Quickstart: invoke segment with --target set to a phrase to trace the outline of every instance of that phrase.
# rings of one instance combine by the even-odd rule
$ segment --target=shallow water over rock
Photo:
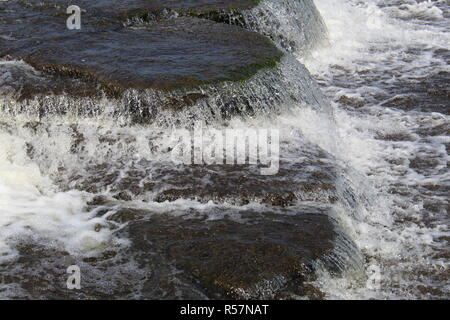
[[[22,59],[37,69],[45,71],[53,75],[53,80],[43,93],[53,92],[60,95],[63,91],[75,96],[92,95],[101,88],[110,93],[119,93],[127,89],[146,89],[165,90],[194,87],[203,84],[211,84],[219,82],[244,80],[255,74],[261,68],[274,67],[282,55],[268,40],[258,34],[247,32],[239,28],[209,21],[192,18],[167,19],[153,24],[137,25],[127,28],[113,22],[100,26],[87,22],[80,31],[67,30],[65,26],[65,17],[58,14],[58,10],[51,8],[41,9],[23,7],[14,3],[5,9],[2,19],[6,27],[5,32],[10,33],[13,40],[0,39],[2,46],[0,56],[7,56],[11,59]],[[35,86],[31,88],[22,88],[28,95],[43,88]],[[70,80],[73,78],[89,81],[78,85]],[[32,24],[40,28],[31,29]],[[58,85],[62,80],[68,83]]]
[[[336,222],[330,219],[325,211],[306,206],[280,212],[267,210],[257,211],[241,209],[212,208],[206,211],[191,210],[187,214],[176,210],[167,214],[156,214],[142,209],[122,208],[109,215],[108,220],[112,223],[129,223],[119,231],[120,236],[125,236],[131,241],[129,245],[117,252],[115,248],[110,248],[97,257],[76,257],[56,248],[42,247],[39,243],[18,245],[19,257],[13,265],[3,264],[2,281],[7,293],[16,298],[85,299],[137,298],[154,299],[177,299],[181,298],[200,299],[234,298],[243,299],[258,299],[307,297],[313,299],[323,298],[323,293],[308,282],[315,279],[315,271],[321,262],[331,272],[337,275],[349,268],[355,256],[345,257],[335,250],[337,243],[350,254],[356,250],[351,242],[336,229]],[[63,289],[65,265],[79,265],[83,271],[83,288],[75,293]],[[22,290],[7,289],[11,285],[20,286]],[[214,215],[225,215],[222,219],[213,219]]]
[[[303,52],[322,39],[324,29],[312,1],[291,2],[251,1],[175,1],[166,9],[161,1],[81,2],[82,30],[66,30],[66,1],[10,1],[0,4],[0,21],[7,36],[0,37],[0,56],[6,57],[0,63],[0,141],[4,147],[0,153],[0,201],[5,207],[0,224],[0,267],[3,277],[0,295],[10,298],[151,298],[155,299],[184,298],[199,299],[218,298],[266,299],[323,298],[324,294],[311,283],[321,271],[336,277],[346,276],[364,281],[363,259],[334,216],[336,203],[344,203],[352,215],[359,203],[341,165],[332,154],[307,139],[302,126],[295,122],[299,110],[319,114],[332,123],[333,117],[330,107],[306,68],[286,52]],[[183,129],[191,130],[199,120],[208,127],[223,130],[249,124],[251,128],[279,127],[282,134],[279,175],[263,176],[256,165],[180,165],[171,161],[172,135]],[[75,264],[83,270],[83,289],[72,293],[65,288],[66,267]],[[332,137],[334,128],[330,126],[316,133]],[[17,192],[22,198],[20,205],[14,200]],[[292,22],[279,27],[280,20]]]

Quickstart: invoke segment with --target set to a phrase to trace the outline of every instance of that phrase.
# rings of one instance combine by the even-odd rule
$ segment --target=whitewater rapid
[[[314,0],[327,28],[328,39],[312,39],[322,44],[305,55],[303,49],[297,53],[297,58],[311,73],[330,102],[318,101],[320,106],[291,103],[274,112],[273,108],[258,106],[261,114],[249,117],[228,119],[224,124],[213,124],[225,128],[280,128],[284,161],[293,163],[306,162],[315,155],[316,148],[328,152],[321,160],[339,168],[338,191],[343,197],[329,209],[363,254],[365,263],[339,278],[322,271],[314,284],[319,286],[328,299],[446,298],[450,296],[448,242],[450,236],[448,210],[450,124],[448,99],[427,102],[428,96],[423,87],[444,84],[439,90],[448,89],[450,28],[449,4],[445,1],[347,0]],[[106,218],[122,207],[151,210],[157,213],[181,214],[192,209],[211,213],[210,220],[223,218],[214,210],[263,210],[261,204],[251,203],[245,206],[209,203],[181,199],[170,203],[156,203],[152,192],[145,193],[132,201],[117,202],[111,207],[92,208],[89,204],[99,195],[111,198],[117,194],[114,188],[120,179],[131,178],[136,171],[144,172],[140,187],[152,182],[158,167],[170,167],[166,152],[170,147],[171,128],[156,124],[146,126],[130,125],[123,119],[96,118],[82,119],[63,117],[39,124],[16,115],[2,114],[0,120],[0,263],[13,263],[20,258],[16,244],[26,239],[62,249],[75,256],[95,257],[106,248],[125,248],[128,239],[115,236],[115,230],[123,226],[113,224]],[[76,191],[90,188],[80,185],[107,162],[112,166],[101,173],[107,176],[120,172],[111,183],[93,179],[90,191]],[[0,85],[7,83],[15,76],[15,67],[30,69],[25,63],[14,61],[0,61],[2,65],[15,66],[0,75]],[[295,81],[310,101],[318,100],[307,77],[294,79],[291,74],[286,82]],[[1,297],[16,296],[18,288],[0,290]],[[282,25],[284,31],[294,37],[300,30]],[[205,113],[201,109],[197,112],[188,113],[183,120],[188,120]],[[278,18],[290,18],[290,10],[279,9]],[[305,201],[306,204],[328,207],[329,203]],[[107,101],[103,101],[105,110],[114,108]],[[300,35],[299,43],[304,43],[307,32]],[[255,95],[262,93],[255,80]],[[8,86],[2,86],[3,93],[7,98]],[[261,12],[277,8],[266,5]],[[346,193],[349,188],[355,193],[354,198]],[[38,79],[40,75],[33,70],[28,70]]]
[[[315,51],[306,59],[300,58],[321,84],[322,89],[333,102],[335,121],[338,133],[336,156],[355,171],[348,176],[364,198],[355,216],[351,217],[348,208],[338,206],[335,211],[366,257],[366,269],[368,280],[364,285],[357,285],[349,278],[334,280],[324,274],[320,281],[329,298],[383,299],[398,298],[444,298],[449,296],[449,243],[448,188],[450,184],[449,159],[450,125],[448,91],[450,66],[449,44],[450,40],[449,5],[447,1],[403,1],[387,0],[355,1],[315,0],[328,28],[329,40],[323,48]],[[328,136],[314,134],[316,126],[302,126],[310,139],[326,149],[330,142]],[[301,111],[302,124],[311,123],[327,126],[318,114]],[[429,86],[437,86],[438,90],[444,90],[441,100],[431,100]],[[428,92],[424,92],[423,82],[436,78],[436,83],[425,83]],[[414,105],[404,105],[409,98]]]

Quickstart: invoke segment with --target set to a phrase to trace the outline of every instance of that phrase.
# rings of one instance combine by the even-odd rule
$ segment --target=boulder
[[[89,16],[81,30],[67,30],[65,23],[66,15],[62,15],[60,9],[49,7],[29,7],[11,3],[11,8],[0,12],[1,20],[12,40],[0,39],[0,56],[23,60],[38,70],[42,70],[51,75],[52,79],[47,87],[37,86],[23,89],[25,93],[65,92],[74,95],[93,95],[102,88],[111,95],[117,95],[127,89],[152,89],[162,91],[194,87],[226,81],[241,81],[247,79],[263,68],[273,68],[282,57],[282,53],[267,39],[257,34],[235,27],[206,20],[191,18],[168,19],[152,24],[148,24],[127,28],[114,21],[101,25],[90,23]],[[75,83],[72,79],[81,80]]]
[[[197,286],[208,298],[257,299],[272,299],[304,297],[312,299],[323,299],[323,294],[309,282],[315,279],[317,269],[322,268],[335,276],[360,264],[360,257],[354,245],[339,229],[336,222],[323,210],[306,206],[288,210],[284,213],[265,211],[213,209],[201,212],[193,212],[189,215],[178,216],[176,211],[170,214],[148,214],[131,209],[124,209],[109,218],[121,223],[128,222],[127,227],[123,231],[131,241],[129,253],[139,265],[153,266],[155,255],[160,256],[158,260],[173,265],[178,271],[178,277],[186,279]],[[159,277],[158,270],[152,269],[155,277]]]

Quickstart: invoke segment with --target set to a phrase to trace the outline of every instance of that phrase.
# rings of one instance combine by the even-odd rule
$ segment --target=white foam
[[[449,70],[447,64],[429,56],[428,49],[448,49],[448,44],[450,40],[449,26],[441,16],[436,19],[443,20],[443,24],[425,25],[413,21],[396,19],[391,11],[404,7],[393,4],[389,5],[390,1],[380,1],[372,0],[363,2],[354,0],[319,0],[315,2],[327,25],[329,33],[329,47],[325,49],[319,49],[312,53],[312,57],[304,61],[309,70],[314,73],[324,75],[330,73],[333,66],[338,65],[353,72],[369,71],[376,67],[378,71],[392,71],[392,68],[411,71],[418,68],[425,74],[430,74],[430,70],[423,67],[435,67],[434,73],[440,70]],[[407,1],[411,4],[406,5],[409,11],[415,8],[426,8],[432,11],[440,10],[434,2],[425,2]],[[421,48],[423,56],[418,58],[406,52],[405,48]],[[409,55],[413,60],[404,62]]]
[[[327,293],[328,298],[422,298],[427,297],[417,290],[418,286],[435,288],[448,295],[450,291],[447,284],[438,282],[432,277],[447,273],[450,263],[446,258],[433,258],[440,250],[447,251],[446,242],[439,239],[450,234],[445,212],[436,213],[423,209],[427,196],[421,195],[420,186],[427,184],[448,185],[449,173],[446,169],[449,158],[445,145],[450,137],[445,135],[422,138],[416,130],[450,124],[450,117],[444,114],[390,109],[380,105],[386,101],[376,97],[389,96],[387,90],[400,79],[410,81],[450,70],[444,58],[434,54],[438,50],[447,50],[450,42],[449,24],[438,5],[445,5],[444,1],[387,1],[317,0],[316,3],[329,29],[329,45],[313,52],[312,57],[301,59],[323,85],[326,94],[335,101],[345,97],[362,104],[363,108],[344,108],[338,103],[334,104],[335,124],[310,110],[299,110],[299,124],[306,137],[334,154],[351,168],[357,169],[346,176],[361,196],[367,197],[367,203],[362,202],[356,215],[348,214],[351,210],[343,204],[336,206],[334,210],[349,233],[369,260],[367,267],[369,278],[373,268],[380,270],[379,287],[357,284],[352,278],[334,279],[325,274],[320,277],[319,283]],[[437,160],[438,165],[430,167],[425,174],[410,167],[410,161],[419,155]],[[314,127],[311,123],[321,127],[336,125],[337,136],[332,138],[315,134]],[[388,135],[403,135],[409,138],[396,141],[383,140],[379,137]],[[435,194],[432,199],[437,203],[448,201],[443,195]],[[422,221],[431,218],[434,222],[426,224]],[[421,279],[414,273],[425,272]],[[338,145],[334,150],[329,149],[330,144]],[[392,189],[400,191],[403,187],[404,192],[392,193]],[[432,19],[433,23],[423,22]]]
[[[86,193],[76,191],[60,192],[47,176],[42,175],[39,167],[26,156],[25,142],[20,137],[14,136],[2,131],[0,137],[0,263],[16,258],[15,244],[28,238],[45,241],[49,243],[58,243],[64,249],[72,253],[94,254],[107,244],[111,237],[107,227],[95,232],[96,227],[105,225],[105,221],[101,218],[95,218],[95,212],[86,212],[86,203],[93,197]]]
[[[283,143],[289,145],[291,159],[296,162],[305,155],[295,152],[295,148],[307,148],[305,138],[336,156],[341,163],[344,177],[358,192],[361,202],[355,213],[343,203],[333,208],[351,236],[368,258],[367,271],[379,267],[385,285],[379,291],[354,282],[353,278],[333,279],[324,274],[319,280],[329,298],[373,298],[414,297],[414,292],[407,291],[412,279],[402,279],[401,290],[393,290],[392,278],[412,271],[415,266],[426,266],[428,270],[448,268],[448,260],[431,258],[435,248],[442,245],[436,238],[449,235],[448,225],[443,221],[430,226],[396,222],[397,218],[422,219],[423,201],[413,199],[415,186],[430,183],[440,183],[450,178],[448,173],[442,172],[449,159],[444,145],[450,138],[444,135],[422,140],[416,132],[418,128],[438,126],[449,122],[448,115],[417,112],[406,112],[380,107],[374,96],[386,94],[386,85],[395,83],[397,78],[408,79],[450,70],[448,64],[440,57],[433,54],[437,49],[447,49],[450,42],[445,16],[434,2],[407,1],[403,6],[394,1],[317,0],[316,3],[329,29],[329,46],[314,51],[309,59],[301,59],[323,85],[329,97],[335,101],[344,96],[364,104],[363,112],[345,110],[335,103],[331,114],[321,113],[305,106],[295,106],[275,119],[267,119],[267,114],[244,121],[235,118],[226,126],[237,128],[251,126],[281,128]],[[167,153],[161,152],[170,148],[170,131],[161,132],[161,128],[146,128],[91,121],[78,121],[78,131],[84,135],[83,149],[73,155],[70,151],[74,132],[68,121],[57,119],[46,127],[37,129],[38,134],[21,126],[20,119],[15,119],[17,126],[13,129],[1,129],[0,135],[0,262],[16,258],[15,242],[30,237],[61,245],[70,252],[94,253],[113,242],[112,233],[106,227],[96,232],[96,226],[105,224],[104,219],[95,217],[96,212],[87,212],[86,205],[93,195],[77,191],[62,192],[52,179],[59,176],[64,179],[77,172],[87,175],[86,166],[105,162],[118,164],[122,175],[127,175],[128,165],[122,163],[122,156],[148,159],[157,162],[167,161]],[[243,210],[247,207],[218,206],[211,203],[203,204],[194,201],[180,200],[170,203],[128,203],[134,207],[158,212],[183,213],[191,209],[213,213],[211,219],[221,218],[223,211]],[[426,174],[409,169],[409,160],[420,152],[436,157],[441,164]],[[393,195],[388,192],[397,183],[413,192],[412,196]],[[411,137],[408,141],[384,141],[377,137],[384,135],[405,134]],[[27,154],[26,142],[33,142],[38,159],[32,160]],[[118,141],[100,148],[99,137],[109,137]],[[351,82],[346,86],[334,80],[350,74]],[[10,81],[10,72],[0,75],[0,83]],[[60,165],[71,171],[65,174],[58,172]],[[433,24],[423,25],[423,19],[433,19]],[[251,203],[248,208],[254,211],[259,206]],[[150,147],[156,147],[158,151],[153,153]],[[16,62],[0,62],[12,65]]]

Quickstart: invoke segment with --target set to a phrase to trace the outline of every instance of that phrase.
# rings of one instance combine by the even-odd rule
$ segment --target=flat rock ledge
[[[161,275],[153,265],[156,254],[160,260],[174,267],[183,274],[178,276],[194,284],[207,297],[213,299],[229,298],[234,299],[290,299],[301,297],[312,299],[323,299],[325,294],[309,282],[315,280],[316,272],[320,267],[336,277],[362,263],[353,243],[339,231],[336,222],[327,215],[326,211],[321,212],[316,209],[307,207],[298,207],[283,214],[272,212],[243,211],[237,212],[211,212],[180,217],[175,213],[150,215],[146,212],[133,209],[123,209],[109,218],[120,223],[129,222],[124,231],[131,240],[130,253],[138,263],[151,268],[154,272],[152,281],[168,275]]]
[[[0,92],[7,90],[0,100],[0,110],[5,114],[18,114],[32,121],[42,121],[51,120],[56,114],[71,117],[97,117],[114,121],[119,118],[122,124],[138,123],[143,124],[154,123],[166,126],[190,126],[198,121],[213,122],[221,122],[237,115],[247,117],[280,112],[287,107],[299,104],[306,104],[314,108],[319,112],[329,113],[326,101],[306,68],[290,56],[284,56],[274,67],[260,70],[253,76],[244,81],[225,81],[213,84],[206,84],[190,88],[183,88],[167,91],[152,89],[128,89],[112,97],[107,97],[93,84],[89,86],[77,79],[71,79],[69,84],[77,87],[81,83],[88,92],[73,96],[52,94],[44,95],[46,89],[54,82],[41,72],[33,71],[27,64],[12,62],[0,65],[0,78],[6,85],[0,88]],[[20,101],[17,97],[17,92],[28,97]],[[68,84],[66,80],[58,82],[64,85]],[[25,89],[33,89],[32,94]],[[28,85],[24,87],[19,86],[24,83]],[[20,91],[15,90],[22,87]]]
[[[182,17],[194,17],[242,27],[249,30],[257,32],[269,38],[281,48],[291,53],[306,54],[308,50],[319,44],[326,34],[326,27],[315,5],[313,0],[196,0],[189,1],[179,0],[166,1],[162,0],[131,0],[117,1],[103,0],[97,1],[79,0],[75,3],[83,9],[85,20],[91,24],[100,25],[110,22],[122,22],[129,26],[141,22],[150,23],[161,20]],[[69,0],[29,0],[23,2],[36,8],[58,8],[63,16],[66,7],[74,3]]]
[[[269,211],[233,210],[193,212],[188,216],[180,216],[176,211],[164,214],[124,207],[109,218],[110,223],[127,223],[126,227],[119,231],[119,235],[124,234],[131,243],[119,251],[111,246],[98,256],[83,257],[70,254],[52,245],[46,246],[31,242],[18,245],[19,259],[8,264],[0,264],[2,272],[2,285],[15,287],[20,286],[21,290],[12,290],[11,299],[185,299],[191,300],[222,299],[322,299],[326,296],[314,282],[319,269],[337,276],[350,270],[364,275],[363,268],[357,270],[356,266],[361,265],[361,258],[352,242],[340,232],[335,221],[328,216],[327,212],[305,206],[281,213]],[[83,271],[83,284],[81,290],[67,290],[60,280],[68,277],[65,272],[68,265],[78,265]]]
[[[2,4],[0,10],[0,22],[9,36],[0,38],[0,56],[8,59],[23,60],[38,70],[45,72],[48,77],[46,85],[25,81],[20,88],[21,98],[30,98],[40,94],[66,94],[74,96],[93,96],[104,90],[109,96],[118,96],[127,89],[169,91],[182,88],[190,88],[229,81],[236,82],[246,80],[262,69],[275,67],[283,55],[268,39],[258,34],[236,27],[207,20],[187,17],[183,18],[161,20],[154,23],[124,27],[120,21],[109,19],[107,15],[93,16],[87,15],[81,30],[67,30],[66,25],[67,16],[61,10],[64,1],[48,1],[41,5],[20,1],[9,1]],[[201,8],[218,7],[220,2],[216,1],[205,1]],[[143,1],[123,1],[120,6],[126,3],[142,5]],[[101,1],[95,3],[95,9],[103,10]],[[249,5],[254,1],[235,1],[245,6]],[[106,13],[111,9],[111,4],[103,8]],[[149,3],[155,6],[159,3],[150,1]]]

